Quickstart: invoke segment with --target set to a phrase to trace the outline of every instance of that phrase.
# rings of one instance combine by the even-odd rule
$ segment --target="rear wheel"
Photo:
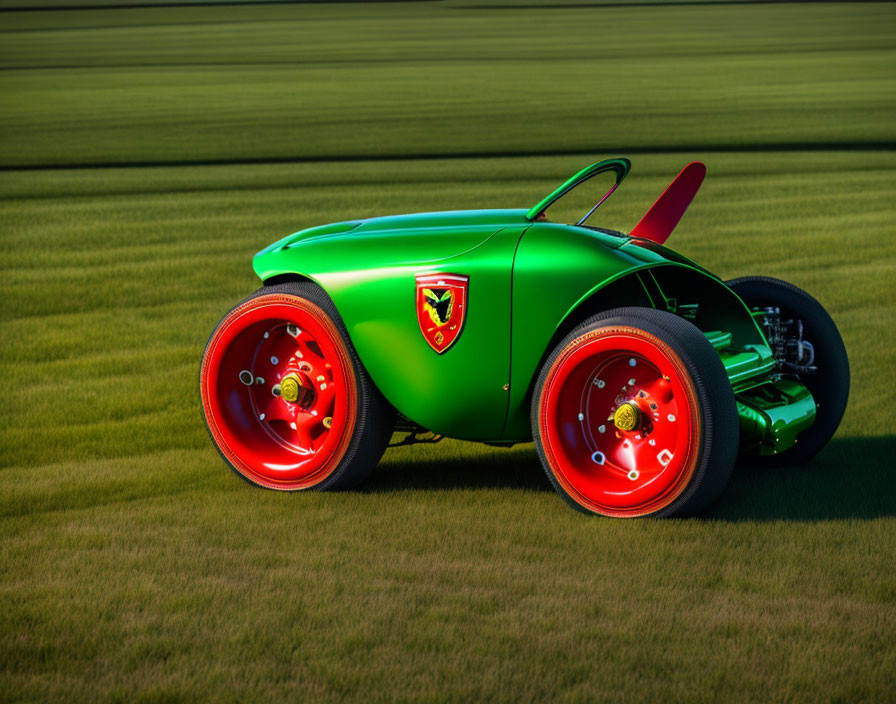
[[[392,430],[395,414],[371,382],[356,355],[333,303],[319,287],[310,283],[291,283],[263,288],[232,309],[219,324],[208,341],[200,370],[200,391],[207,428],[220,453],[237,473],[256,485],[283,490],[351,488],[365,479],[383,454]]]
[[[815,456],[831,439],[839,426],[847,404],[850,384],[850,370],[846,350],[836,325],[822,305],[806,292],[787,282],[769,277],[754,276],[735,279],[725,283],[753,310],[769,311],[765,321],[765,332],[776,357],[779,372],[796,378],[809,389],[816,403],[817,410],[814,424],[799,435],[797,444],[785,451],[775,455],[751,457],[760,463],[777,466],[803,463]]]
[[[738,421],[733,394],[723,365],[708,339],[690,322],[669,313],[643,308],[620,308],[587,319],[555,347],[538,377],[532,407],[532,428],[539,457],[554,488],[575,508],[591,513],[616,517],[689,515],[701,511],[720,495],[728,481],[738,450]]]

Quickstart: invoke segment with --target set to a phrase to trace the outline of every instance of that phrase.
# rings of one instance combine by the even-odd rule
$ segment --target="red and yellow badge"
[[[417,275],[416,280],[416,304],[418,321],[423,335],[428,343],[437,353],[442,354],[456,342],[462,331],[465,320],[467,304],[468,276],[452,274],[433,274],[431,275]]]

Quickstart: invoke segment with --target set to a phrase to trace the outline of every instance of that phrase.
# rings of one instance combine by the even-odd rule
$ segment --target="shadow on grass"
[[[769,469],[750,462],[736,468],[730,484],[716,505],[707,513],[707,517],[728,521],[751,520],[782,520],[805,521],[840,519],[869,519],[896,515],[896,436],[834,439],[819,455],[804,465]]]
[[[490,488],[538,491],[549,491],[553,490],[539,462],[532,443],[512,450],[483,447],[484,453],[479,457],[459,456],[433,460],[413,460],[414,447],[405,451],[410,457],[379,466],[363,487],[365,491],[440,490]]]
[[[720,499],[705,516],[714,520],[731,521],[869,519],[896,515],[896,435],[883,437],[834,439],[822,453],[806,465],[771,469],[748,463],[737,467],[729,485]],[[529,445],[526,449],[505,453],[496,450],[481,458],[463,458],[429,461],[402,460],[380,467],[364,486],[364,491],[374,492],[416,490],[482,489],[491,488],[545,492],[553,491],[540,465],[533,446]]]

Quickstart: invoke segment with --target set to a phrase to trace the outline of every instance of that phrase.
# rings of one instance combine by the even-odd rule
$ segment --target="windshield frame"
[[[629,172],[632,163],[627,158],[614,158],[605,160],[592,164],[578,172],[531,208],[526,214],[526,218],[531,221],[543,218],[547,210],[557,201],[577,187],[598,174],[610,171],[614,172],[616,176],[616,181],[606,194],[575,224],[580,227],[618,187]]]

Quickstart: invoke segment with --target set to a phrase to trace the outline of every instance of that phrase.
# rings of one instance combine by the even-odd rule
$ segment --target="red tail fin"
[[[700,187],[706,174],[706,166],[700,162],[692,162],[683,169],[651,207],[631,232],[631,236],[651,240],[659,244],[663,244],[681,219]]]

